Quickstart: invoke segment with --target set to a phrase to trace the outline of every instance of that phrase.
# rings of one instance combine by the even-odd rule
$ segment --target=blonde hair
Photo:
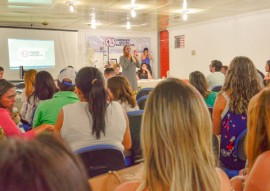
[[[37,71],[33,69],[29,69],[31,70],[26,71],[24,75],[25,89],[25,93],[28,98],[34,90],[34,85],[35,79],[37,72]]]
[[[248,104],[251,98],[261,90],[261,88],[259,82],[257,71],[253,63],[248,57],[240,56],[239,57],[235,57],[231,62],[226,76],[224,84],[222,88],[222,91],[229,92],[230,94],[230,100],[229,107],[230,111],[231,111],[237,114],[242,114],[247,112]]]
[[[130,46],[129,47],[131,46],[128,44],[126,44],[123,48],[123,54],[124,56],[128,56],[125,52],[126,47]]]
[[[248,109],[248,130],[246,138],[246,150],[248,162],[248,170],[249,172],[252,168],[254,164],[257,157],[264,152],[268,150],[270,150],[270,112],[269,108],[270,102],[270,89],[268,88],[262,91],[251,99]]]
[[[210,190],[215,191],[220,189],[220,183],[215,168],[215,161],[212,146],[212,129],[210,115],[206,105],[202,97],[193,87],[178,79],[170,78],[157,85],[150,95],[148,99],[142,121],[141,138],[141,142],[144,158],[144,165],[145,177],[142,183],[137,190],[143,190],[147,188],[151,191],[195,191]]]

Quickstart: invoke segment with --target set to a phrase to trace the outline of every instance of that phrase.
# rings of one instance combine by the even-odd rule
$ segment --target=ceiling
[[[169,27],[173,27],[230,16],[266,9],[270,9],[270,0],[187,0],[187,9],[183,9],[183,0],[136,0],[133,8],[137,14],[135,18],[130,15],[131,9],[131,0],[70,0],[69,4],[74,4],[74,12],[70,12],[70,7],[66,2],[69,0],[0,0],[0,26],[44,28],[74,30],[91,30],[91,18],[95,17],[96,29],[103,30],[115,30],[119,31],[126,30],[127,21],[130,21],[132,31],[152,31],[163,30]],[[188,18],[186,21],[183,20],[183,12],[187,12]]]

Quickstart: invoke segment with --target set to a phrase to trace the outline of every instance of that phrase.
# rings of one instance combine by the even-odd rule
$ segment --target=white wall
[[[54,78],[56,78],[60,70],[64,67],[70,65],[74,66],[77,70],[85,66],[89,65],[87,61],[86,44],[86,33],[93,35],[99,36],[126,37],[151,37],[151,46],[149,48],[155,58],[157,58],[157,37],[157,32],[131,32],[126,30],[121,32],[117,31],[106,31],[94,30],[74,32],[55,31],[41,30],[18,29],[0,28],[0,59],[1,57],[0,66],[4,66],[5,72],[4,77],[9,80],[19,80],[19,70],[9,70],[9,60],[7,39],[10,38],[24,39],[47,40],[55,40],[55,52],[56,64],[55,68],[47,69],[38,69],[41,70],[45,70],[51,73]],[[157,59],[156,59],[151,63],[153,70],[154,76],[157,76]],[[120,57],[118,54],[114,56]],[[102,59],[101,57],[96,59]]]
[[[59,72],[63,67],[70,65],[77,66],[77,32],[52,31],[46,30],[21,29],[0,28],[0,66],[4,67],[5,71],[4,77],[8,80],[19,80],[19,70],[10,70],[9,64],[8,43],[8,38],[21,39],[46,40],[54,40],[55,44],[55,60],[56,64],[55,68],[45,69],[38,69],[41,70],[45,70],[51,73],[55,79]]]
[[[151,63],[153,72],[155,79],[157,76],[158,69],[157,56],[157,51],[158,45],[157,32],[134,32],[128,31],[124,29],[126,31],[107,31],[95,30],[83,31],[79,31],[78,36],[78,66],[82,67],[85,66],[89,65],[86,55],[86,39],[85,37],[87,32],[89,35],[98,36],[119,37],[150,37],[151,39],[151,47],[148,47],[154,58],[154,59]],[[98,60],[97,67],[100,67],[102,60],[102,56],[100,55],[96,55],[96,59]],[[110,55],[110,58],[117,58],[119,62],[119,57],[122,55],[112,55],[114,54]]]
[[[248,56],[253,62],[257,68],[263,72],[266,61],[270,59],[270,27],[269,23],[270,19],[270,10],[237,16],[191,25],[179,28],[168,28],[170,36],[170,67],[171,75],[180,78],[188,78],[189,73],[196,70],[202,71],[207,76],[209,73],[209,65],[211,60],[218,59],[225,65],[229,65],[230,61],[236,56]],[[174,49],[174,37],[179,35],[185,35],[185,48],[181,49]],[[192,56],[191,53],[192,49],[196,51],[196,55]]]

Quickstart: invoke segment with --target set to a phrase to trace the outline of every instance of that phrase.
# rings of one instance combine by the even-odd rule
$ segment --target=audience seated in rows
[[[34,115],[33,126],[34,128],[42,124],[55,124],[56,119],[60,111],[65,105],[74,103],[79,101],[78,96],[74,93],[75,87],[75,83],[76,73],[75,69],[67,67],[60,71],[60,73],[57,78],[58,79],[57,84],[59,88],[60,91],[54,94],[52,99],[50,99],[43,101],[38,105]]]
[[[212,119],[213,117],[213,122],[214,134],[221,135],[220,156],[220,164],[226,169],[239,170],[245,167],[245,161],[240,160],[239,158],[234,155],[234,148],[235,142],[238,136],[242,131],[246,129],[247,125],[247,112],[248,104],[251,98],[261,90],[260,84],[259,83],[256,69],[252,61],[248,57],[244,57],[236,57],[231,61],[221,93],[217,97],[213,110]]]
[[[139,110],[135,97],[132,93],[132,91],[129,83],[127,79],[123,76],[119,75],[120,76],[115,76],[109,79],[108,79],[107,83],[109,94],[111,98],[111,100],[119,102],[123,108],[125,112]]]
[[[213,60],[209,66],[209,67],[211,74],[207,76],[207,80],[209,85],[209,89],[210,91],[213,87],[218,86],[222,86],[224,82],[225,78],[225,76],[222,72],[221,74],[222,64],[222,62],[218,60]]]
[[[63,139],[70,145],[73,151],[92,145],[105,144],[113,145],[123,152],[125,148],[127,151],[131,146],[130,130],[129,129],[127,117],[120,104],[114,101],[108,102],[108,97],[103,76],[101,72],[97,69],[92,67],[84,67],[78,71],[75,81],[76,86],[75,89],[80,101],[76,103],[67,105],[63,107],[58,116],[55,126],[55,133],[60,134]]]
[[[235,177],[232,181],[233,185],[236,191],[243,191],[241,190],[250,191],[261,191],[270,190],[270,181],[269,183],[270,175],[270,112],[269,108],[270,102],[270,89],[268,88],[263,90],[258,94],[252,98],[249,104],[248,111],[248,132],[246,138],[246,151],[248,160],[247,169],[245,169],[247,174],[244,178],[244,176]]]
[[[22,119],[26,122],[31,126],[32,126],[33,118],[36,108],[40,102],[40,101],[44,100],[51,99],[53,96],[58,90],[53,79],[53,78],[49,72],[45,71],[41,71],[36,74],[34,85],[34,90],[31,95],[28,96],[27,103],[25,107],[25,111],[22,111],[21,114]]]
[[[199,92],[203,97],[208,107],[213,107],[214,103],[216,99],[217,93],[212,91],[208,91],[208,83],[206,77],[200,71],[197,71],[190,73],[189,77],[189,81]]]
[[[210,116],[205,103],[200,94],[191,86],[182,81],[172,78],[170,78],[159,83],[151,93],[148,100],[143,117],[141,133],[141,143],[144,159],[144,173],[143,180],[138,182],[129,182],[119,186],[115,191],[132,191],[139,190],[160,191],[171,190],[175,191],[186,190],[216,190],[230,191],[230,186],[229,179],[223,171],[215,168],[216,166],[212,146],[212,133]]]
[[[3,129],[5,134],[7,137],[16,136],[21,136],[28,137],[30,138],[35,136],[36,135],[40,134],[45,131],[53,131],[53,127],[52,125],[44,124],[40,126],[33,130],[31,130],[23,134],[18,128],[13,120],[12,120],[10,112],[13,108],[16,101],[15,96],[16,98],[16,93],[15,86],[11,83],[8,81],[4,79],[0,79],[0,125]]]
[[[67,148],[58,140],[52,136],[46,135],[42,135],[32,140],[21,139],[15,138],[6,140],[0,144],[0,190],[3,191],[78,191],[91,191],[87,178],[87,176],[80,160]]]

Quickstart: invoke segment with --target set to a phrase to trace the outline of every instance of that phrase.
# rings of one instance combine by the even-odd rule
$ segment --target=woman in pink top
[[[3,129],[7,137],[12,136],[16,136],[33,137],[36,135],[40,134],[45,131],[53,131],[53,126],[51,125],[46,124],[42,125],[35,129],[27,132],[23,134],[18,128],[14,122],[11,117],[10,110],[14,107],[16,94],[15,86],[11,83],[8,81],[4,79],[0,79],[0,125]]]

